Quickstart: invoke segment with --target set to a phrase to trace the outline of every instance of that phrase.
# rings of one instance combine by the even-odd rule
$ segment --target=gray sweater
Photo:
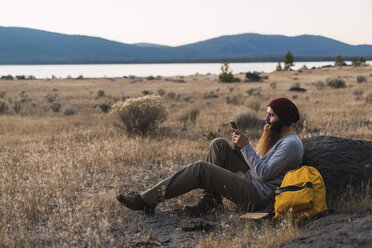
[[[257,190],[260,197],[265,204],[273,200],[275,188],[280,186],[286,172],[297,168],[301,165],[303,156],[303,145],[297,134],[292,133],[281,137],[269,151],[261,158],[259,157],[250,144],[242,148],[241,151],[246,161],[250,168],[249,172],[251,176],[253,184]]]

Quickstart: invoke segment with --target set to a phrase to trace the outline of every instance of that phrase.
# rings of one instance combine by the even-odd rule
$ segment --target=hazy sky
[[[224,35],[245,33],[278,34],[290,36],[305,34],[321,35],[351,44],[372,44],[372,0],[258,0],[254,1],[244,0],[122,0],[0,0],[0,26],[13,26],[34,28],[68,34],[77,34],[95,36],[126,43],[145,42],[176,46],[195,42]]]

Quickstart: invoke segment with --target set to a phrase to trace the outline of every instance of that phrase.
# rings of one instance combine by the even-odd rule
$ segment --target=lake
[[[175,63],[173,64],[97,64],[51,65],[0,65],[0,76],[7,75],[17,76],[16,75],[34,76],[37,78],[50,78],[54,76],[58,78],[75,77],[82,75],[85,77],[94,77],[98,78],[103,77],[121,77],[131,75],[143,77],[152,75],[155,76],[186,76],[198,74],[219,74],[221,71],[221,63]],[[230,63],[230,67],[234,73],[247,72],[249,71],[270,72],[276,70],[277,62],[270,62],[260,63],[253,62],[249,63]],[[334,61],[323,61],[319,62],[296,62],[293,69],[297,69],[302,68],[304,64],[309,68],[314,67],[318,67],[326,65],[333,65]],[[372,61],[368,61],[370,64]]]

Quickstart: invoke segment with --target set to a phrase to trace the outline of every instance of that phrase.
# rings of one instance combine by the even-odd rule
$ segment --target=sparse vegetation
[[[265,117],[266,105],[270,99],[283,96],[291,98],[293,93],[287,91],[293,82],[294,71],[269,74],[270,80],[277,83],[274,91],[269,83],[258,82],[233,84],[220,84],[202,75],[194,78],[185,77],[187,84],[170,83],[164,79],[132,84],[129,78],[118,79],[113,83],[105,79],[85,79],[79,82],[69,79],[42,81],[36,83],[31,81],[13,82],[0,79],[0,89],[7,94],[1,99],[8,104],[8,112],[0,116],[0,182],[0,247],[129,247],[152,246],[146,242],[154,230],[144,229],[144,221],[151,221],[158,216],[143,217],[142,213],[132,213],[116,202],[115,196],[119,193],[146,189],[192,162],[205,158],[211,139],[222,136],[230,141],[231,131],[227,121],[234,118],[234,114],[248,109],[250,99],[256,99],[261,105],[258,112],[251,111],[261,122]],[[314,69],[311,73],[300,73],[300,83],[307,88],[306,98],[300,93],[295,101],[299,108],[301,116],[306,113],[300,138],[324,135],[372,141],[371,132],[372,94],[369,82],[356,84],[357,75],[371,75],[371,66],[356,67],[347,66],[339,68]],[[289,220],[276,222],[271,219],[245,222],[239,219],[241,213],[229,200],[224,200],[225,211],[212,216],[219,226],[211,232],[198,232],[199,237],[190,232],[189,244],[178,243],[174,246],[227,247],[276,247],[285,240],[295,238],[307,228]],[[167,119],[158,125],[159,129],[149,135],[132,135],[113,125],[113,116],[103,113],[98,106],[98,102],[120,98],[125,91],[125,99],[141,96],[144,89],[156,92],[161,88],[166,92],[161,100],[162,105],[169,110]],[[339,199],[329,202],[329,207],[337,213],[349,214],[366,212],[371,213],[371,192],[366,189],[362,192],[351,191]],[[168,200],[157,206],[162,215],[167,215],[171,211],[193,203],[198,199],[200,191],[194,191],[179,198]],[[182,100],[188,96],[198,102],[201,110],[194,123],[183,131],[178,118],[181,110],[192,105]],[[346,87],[338,91],[326,85],[325,79],[340,77],[352,87]],[[260,121],[257,128],[247,130],[252,146],[257,144],[261,130]],[[44,97],[53,91],[53,87],[58,88],[58,96],[52,104]],[[71,104],[77,109],[72,116],[63,115],[63,110]],[[218,92],[219,98],[203,100],[204,92]],[[260,94],[255,97],[246,94],[249,89],[261,87]],[[20,91],[25,91],[32,101],[21,102]],[[21,107],[19,114],[14,114],[13,105],[17,100]],[[57,114],[51,110],[51,105],[59,102],[61,106]],[[105,89],[105,96],[96,100],[98,89]],[[175,241],[171,236],[169,243],[151,243],[155,245],[165,246]],[[362,92],[359,101],[354,101],[356,90]],[[238,104],[227,104],[226,98],[235,99]],[[323,80],[319,91],[315,83],[319,80]],[[175,101],[178,95],[182,101]],[[35,107],[30,106],[35,101]]]
[[[181,110],[178,117],[178,120],[183,123],[184,128],[185,127],[189,124],[195,124],[196,120],[200,113],[201,109],[200,110],[200,106],[198,103],[194,103],[190,105]]]

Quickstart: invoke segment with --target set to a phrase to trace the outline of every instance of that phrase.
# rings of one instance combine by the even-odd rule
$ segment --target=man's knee
[[[195,162],[190,165],[191,168],[194,172],[195,173],[199,175],[206,174],[209,169],[211,165],[208,162],[201,160]]]
[[[211,147],[216,148],[222,148],[222,149],[226,147],[230,147],[229,142],[224,138],[220,138],[222,137],[213,139],[210,145]]]

